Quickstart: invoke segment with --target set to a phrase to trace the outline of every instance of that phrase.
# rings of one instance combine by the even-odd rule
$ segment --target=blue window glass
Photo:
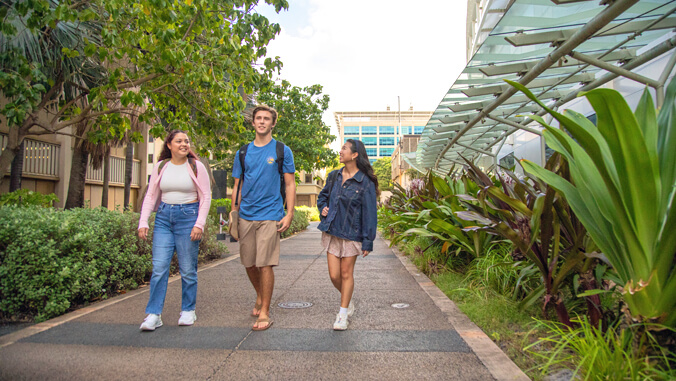
[[[379,140],[379,144],[382,145],[394,145],[395,143],[395,138],[393,137],[380,137]]]
[[[394,148],[380,148],[379,151],[379,156],[383,157],[387,156],[391,156],[394,150]]]
[[[344,129],[344,134],[347,135],[359,135],[359,126],[345,126]]]
[[[368,156],[376,156],[377,154],[377,148],[366,148],[366,152]]]
[[[380,126],[379,129],[379,134],[382,135],[394,135],[395,131],[395,130],[394,126]]]
[[[361,139],[364,145],[367,146],[376,146],[377,144],[377,138],[375,137],[365,137]]]
[[[397,136],[396,139],[396,143],[398,146],[401,140],[401,137]]]
[[[402,126],[401,129],[401,134],[404,135],[408,135],[412,134],[412,127],[410,126]]]
[[[362,134],[365,135],[376,135],[377,133],[377,126],[362,126]]]
[[[424,127],[425,126],[415,126],[414,134],[422,134]]]
[[[350,137],[345,137],[344,140],[344,144],[347,143],[347,140],[352,138]]]
[[[369,161],[372,166],[373,164],[377,159],[371,158],[370,158]]]

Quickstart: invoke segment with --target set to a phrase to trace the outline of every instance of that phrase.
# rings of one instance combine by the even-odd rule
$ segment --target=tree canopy
[[[0,158],[0,171],[6,171],[25,136],[56,133],[71,134],[69,127],[85,124],[80,137],[98,142],[125,135],[133,115],[143,122],[163,121],[154,124],[151,133],[157,137],[169,129],[183,129],[194,135],[206,137],[207,147],[197,147],[206,152],[218,137],[235,138],[244,128],[245,95],[265,89],[273,72],[281,68],[279,59],[266,58],[266,46],[281,29],[254,10],[259,0],[100,0],[84,1],[34,0],[29,1],[11,1],[0,9],[0,94],[7,100],[0,111],[10,129],[8,146]],[[287,0],[264,0],[278,11],[288,8]]]
[[[384,191],[392,190],[393,185],[392,182],[392,172],[391,168],[392,166],[392,162],[390,157],[386,157],[376,160],[373,164],[374,172],[378,179],[380,189]]]
[[[336,152],[331,149],[328,145],[336,139],[330,132],[330,127],[323,122],[322,115],[328,108],[329,96],[322,93],[322,85],[314,85],[302,88],[293,85],[285,79],[269,86],[255,97],[255,104],[265,104],[276,109],[278,113],[277,123],[272,132],[273,138],[286,144],[293,151],[296,170],[309,172],[313,170],[338,165]],[[250,124],[246,131],[240,134],[235,147],[228,153],[226,159],[216,166],[223,168],[231,169],[236,149],[256,138],[254,129]],[[235,145],[231,141],[230,146]]]

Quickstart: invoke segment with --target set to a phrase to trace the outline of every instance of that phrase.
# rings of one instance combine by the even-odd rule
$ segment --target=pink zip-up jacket
[[[195,177],[194,171],[189,168],[189,174],[195,185],[196,185],[199,203],[198,217],[194,226],[203,230],[205,225],[211,202],[211,197],[210,180],[205,166],[199,160],[195,160],[197,171],[197,177]],[[158,175],[158,171],[160,162],[158,162],[153,169],[145,198],[142,206],[138,229],[145,228],[149,228],[148,221],[150,214],[158,209],[161,199],[160,181],[164,172],[168,167],[166,164]]]

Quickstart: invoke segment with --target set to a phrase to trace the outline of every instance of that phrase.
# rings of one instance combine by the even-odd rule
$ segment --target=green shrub
[[[62,314],[72,306],[112,295],[123,289],[136,288],[151,270],[151,249],[149,244],[138,239],[136,233],[138,214],[127,212],[109,211],[103,208],[91,209],[76,209],[64,211],[49,208],[5,206],[0,208],[0,314],[4,316],[34,317],[37,322]]]
[[[102,208],[61,210],[37,207],[2,206],[0,210],[0,317],[33,318],[39,322],[62,314],[75,306],[112,296],[123,290],[134,289],[150,278],[152,267],[152,229],[154,222],[154,213],[150,219],[149,241],[140,240],[137,235],[139,213],[112,211]],[[199,263],[219,258],[227,251],[227,247],[214,239],[218,228],[214,219],[209,216],[204,237],[200,244]],[[178,269],[175,256],[172,265],[172,273]]]
[[[0,206],[7,205],[32,206],[52,207],[54,202],[59,202],[58,198],[54,193],[46,195],[26,189],[20,189],[10,193],[6,193],[0,196]]]
[[[294,208],[298,211],[298,210],[302,210],[306,212],[307,212],[309,220],[310,221],[320,221],[320,218],[319,211],[317,207],[303,206],[298,206]]]
[[[293,219],[290,227],[285,232],[281,233],[281,238],[285,238],[304,230],[309,226],[309,212],[306,210],[300,209],[296,206]]]

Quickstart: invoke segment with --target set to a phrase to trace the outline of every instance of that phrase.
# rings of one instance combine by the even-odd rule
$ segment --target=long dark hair
[[[380,191],[377,178],[371,165],[363,142],[356,139],[347,139],[347,142],[351,142],[351,151],[358,154],[356,161],[357,168],[361,171],[374,183],[376,190],[376,195],[379,196],[380,195]]]
[[[179,133],[188,134],[182,130],[172,130],[167,136],[164,141],[162,150],[158,158],[158,162],[167,159],[171,159],[172,155],[170,150],[167,145],[172,142],[176,135]],[[188,158],[192,158],[196,160],[199,160],[196,154],[195,154],[190,147],[188,151]]]

